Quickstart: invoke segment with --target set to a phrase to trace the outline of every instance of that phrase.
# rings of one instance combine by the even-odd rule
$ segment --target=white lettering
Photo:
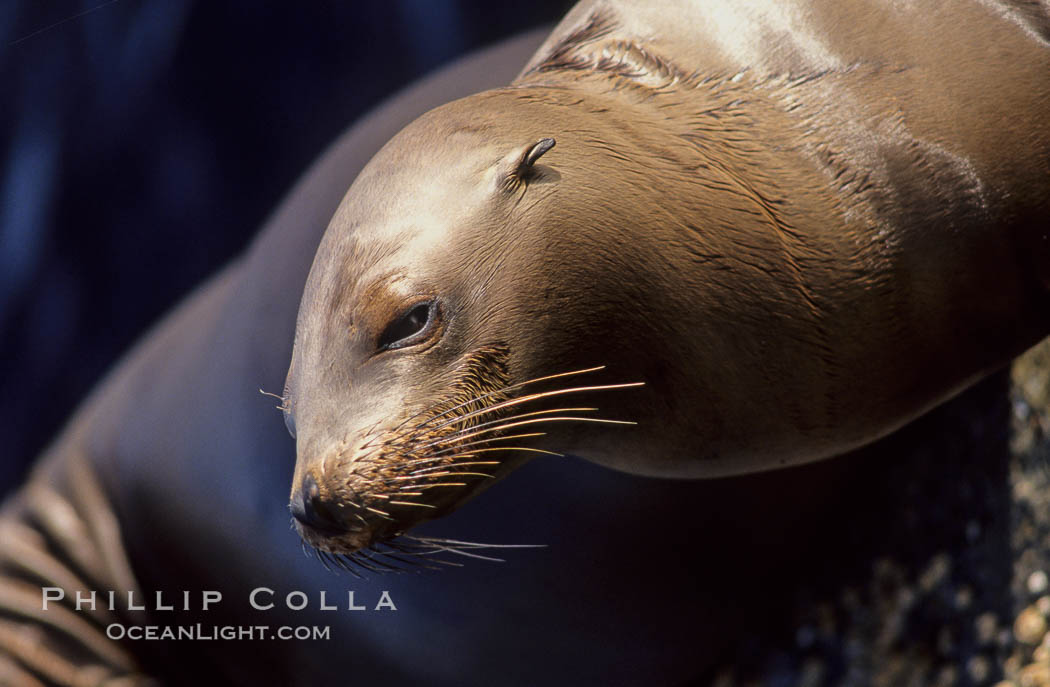
[[[275,606],[272,602],[265,605],[258,604],[256,600],[258,594],[265,593],[269,595],[269,599],[273,597],[274,592],[271,588],[261,587],[253,590],[250,595],[249,600],[252,607],[257,610],[267,610],[271,609]]]
[[[159,611],[174,610],[174,606],[170,605],[167,606],[163,605],[163,592],[158,590],[156,593],[156,603],[155,610]]]
[[[146,610],[145,605],[137,606],[134,603],[134,591],[128,591],[128,603],[127,610],[131,611],[140,610]],[[131,637],[132,639],[136,639],[135,637]]]
[[[76,611],[82,610],[83,605],[89,605],[89,610],[95,611],[96,591],[91,591],[87,599],[83,598],[80,589],[75,594],[76,601],[75,604]]]
[[[42,587],[42,611],[48,611],[48,601],[60,601],[64,599],[65,595],[64,590],[58,587]]]
[[[209,591],[207,590],[202,592],[202,610],[205,611],[209,610],[209,605],[213,603],[217,603],[221,601],[222,597],[221,593],[217,591]]]
[[[286,604],[289,609],[294,610],[303,610],[308,604],[308,598],[306,594],[300,591],[293,591],[288,594],[286,598]],[[301,603],[297,605],[292,601],[293,597],[301,599]]]
[[[382,608],[387,608],[396,611],[397,609],[388,591],[384,590],[381,595],[381,597],[374,610],[379,610]]]

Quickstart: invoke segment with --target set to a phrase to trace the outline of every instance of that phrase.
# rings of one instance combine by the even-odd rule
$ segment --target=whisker
[[[499,423],[531,417],[543,416],[561,412],[572,412],[578,409],[557,409],[538,411],[532,411],[486,421],[476,424],[465,426],[445,436],[434,439],[415,447],[415,451],[423,448],[427,448],[438,443],[447,443],[446,440],[453,439],[464,435],[469,436],[468,432],[490,426]],[[608,420],[607,422],[618,422],[616,421]],[[635,423],[624,423],[627,424],[637,424]]]
[[[340,568],[348,572],[356,578],[359,579],[367,579],[367,576],[363,572],[359,572],[354,566],[360,566],[360,563],[353,558],[352,555],[342,554],[335,556]]]
[[[263,395],[277,399],[280,403],[276,407],[279,411],[284,412],[288,410],[288,406],[286,404],[286,397],[272,393],[259,388],[259,392]]]
[[[414,552],[415,555],[426,556],[439,555],[445,553],[492,562],[506,562],[503,559],[472,552],[478,550],[489,549],[542,548],[546,545],[514,544],[507,545],[495,544],[489,544],[439,538],[403,536],[402,539],[407,539],[427,548],[422,551]]]
[[[378,573],[382,572],[382,571],[361,560],[359,555],[360,551],[355,551],[351,553],[340,555],[338,560],[345,562],[348,566],[352,564],[364,569],[369,572]],[[350,570],[347,566],[345,569]]]
[[[394,550],[407,555],[412,555],[416,550],[406,546],[405,538],[402,534],[402,536],[383,541],[382,544]]]
[[[437,507],[429,504],[391,500],[389,503],[393,505],[404,506],[417,507],[434,509]]]
[[[452,542],[454,540],[421,540],[432,546],[430,551],[422,552],[418,555],[435,555],[445,553],[481,560],[501,563],[506,561],[503,559],[462,550],[465,548],[477,549],[482,548],[509,548],[509,547],[474,545],[461,546]]]
[[[446,461],[450,460],[453,461],[442,465],[419,469],[411,472],[408,477],[398,477],[393,479],[413,479],[413,476],[444,469],[448,467],[479,466],[477,465],[486,466],[499,465],[500,461],[459,461],[454,459],[461,457],[470,457],[471,453],[470,451],[460,454],[446,455],[441,457]]]
[[[428,484],[414,485],[408,488],[423,489],[427,489],[439,487],[463,487],[467,486],[466,483],[432,483]]]
[[[533,384],[560,378],[585,374],[605,369],[604,365],[595,367],[540,377],[529,380],[488,392],[452,407],[418,424],[414,429],[417,430],[438,419],[471,404],[483,401],[495,395],[502,394]],[[395,433],[410,421],[424,414],[425,410],[408,418],[395,428]]]
[[[318,559],[326,570],[331,573],[334,572],[330,566],[328,561],[326,557],[322,555],[318,555]]]
[[[400,568],[377,560],[364,551],[364,549],[360,549],[354,554],[364,558],[379,568],[377,572],[387,572],[400,573],[404,571]]]
[[[388,551],[382,551],[376,548],[372,548],[376,555],[386,557],[416,569],[440,570],[440,568],[430,565],[425,560],[421,560],[417,557],[413,558],[404,558]]]
[[[413,450],[425,449],[443,440],[462,438],[468,433],[492,425],[530,417],[549,415],[560,411],[535,411],[503,417],[467,426],[454,430],[450,433],[431,440],[414,447]],[[493,437],[475,442],[461,443],[456,446],[484,444],[496,441],[501,441],[514,436],[545,436],[545,431],[520,435],[511,435],[507,437]],[[441,459],[442,453],[431,454],[438,457],[429,460]],[[568,409],[561,409],[567,412]],[[446,450],[453,450],[453,447]]]
[[[493,476],[488,473],[473,472],[449,470],[442,472],[432,473],[421,475],[414,475],[410,478],[418,482],[422,478],[435,478],[449,476],[457,476],[455,477],[466,476],[491,477]]]
[[[336,554],[332,552],[326,552],[326,555],[329,561],[338,567],[342,569],[354,572],[353,570],[349,570],[340,555]]]
[[[559,457],[564,457],[564,454],[559,453],[547,450],[525,447],[493,447],[489,448],[480,448],[472,449],[464,455],[467,455],[486,452],[505,451],[517,451],[538,453],[548,455]],[[455,474],[468,474],[456,472]]]
[[[388,483],[403,481],[410,482],[409,488],[418,483],[420,479],[449,476],[471,476],[494,477],[490,473],[456,470],[451,468],[476,465],[500,465],[501,461],[461,461],[456,459],[474,457],[477,453],[505,451],[516,451],[536,453],[558,457],[564,457],[564,454],[536,448],[511,446],[507,447],[475,448],[463,452],[443,455],[443,459],[450,461],[441,465],[417,470],[406,475],[389,478]]]
[[[453,567],[463,567],[463,563],[445,560],[440,558],[433,558],[426,555],[428,553],[435,553],[432,546],[425,551],[427,552],[422,552],[417,549],[407,547],[400,539],[388,540],[382,544],[402,554],[418,559],[419,565],[435,571],[441,568],[431,567],[430,563]]]
[[[460,432],[464,432],[492,425],[496,423],[519,419],[563,413],[586,412],[599,410],[596,408],[558,408],[555,409],[532,411],[495,419],[471,425],[467,425],[455,431],[451,434],[438,438],[449,438],[455,436]],[[483,443],[498,440],[494,438],[480,442],[474,443]],[[426,448],[429,444],[423,444],[421,448]],[[533,433],[541,436],[545,433]]]
[[[476,416],[493,412],[509,407],[545,398],[575,393],[624,389],[645,386],[644,381],[634,383],[628,383],[574,387],[530,394],[509,399],[456,417],[436,427],[431,428],[427,431],[437,431],[450,424],[469,420]]]
[[[485,444],[497,441],[504,441],[514,439],[540,437],[545,436],[545,432],[534,432],[530,433],[511,435],[506,435],[477,442],[459,444],[463,447],[478,444]],[[428,457],[427,458],[413,459],[402,463],[407,466],[444,460],[444,457]],[[475,429],[484,425],[478,425],[468,428],[464,428],[463,432],[471,429]]]
[[[637,422],[581,417],[554,417],[552,418],[540,418],[500,424],[476,431],[471,431],[432,441],[428,445],[434,445],[450,443],[459,438],[468,438],[488,433],[525,425],[536,424],[544,422],[561,422],[572,421],[619,425],[637,425]]]
[[[443,470],[450,467],[475,466],[488,466],[499,465],[500,461],[458,461],[457,458],[463,458],[470,457],[471,453],[468,451],[458,454],[444,455],[439,459],[443,461],[441,465],[425,468],[421,468],[411,472],[407,475],[384,478],[385,482],[407,481],[416,479],[415,475],[418,475],[437,470]]]
[[[359,450],[363,450],[372,446],[374,441],[377,437],[374,433],[375,429],[381,422],[381,420],[378,420],[364,432],[364,436],[369,437],[365,443],[361,446]]]
[[[402,535],[402,538],[416,541],[428,544],[450,545],[478,549],[485,549],[494,548],[505,549],[528,548],[547,548],[546,544],[499,544],[475,542],[435,537],[425,537]]]
[[[470,558],[500,563],[506,562],[505,559],[488,556],[472,553],[458,549],[449,547],[442,547],[440,551],[462,556]]]

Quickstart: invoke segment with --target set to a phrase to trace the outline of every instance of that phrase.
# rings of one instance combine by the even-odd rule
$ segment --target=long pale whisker
[[[438,570],[442,569],[430,563],[446,563],[448,562],[432,559],[422,559],[417,556],[410,559],[402,557],[390,551],[380,550],[377,542],[369,546],[369,550],[373,551],[376,555],[386,557],[417,569]],[[401,550],[394,547],[389,548],[400,552]]]
[[[450,471],[432,473],[420,476],[412,476],[413,483],[408,486],[408,488],[414,488],[415,484],[421,483],[421,479],[432,478],[439,478],[449,476],[461,477],[462,476],[473,476],[490,478],[494,475],[488,473],[457,471],[448,470]]]
[[[426,545],[432,548],[420,551],[413,551],[411,555],[422,556],[426,556],[439,555],[443,553],[449,553],[466,557],[495,562],[506,562],[502,559],[491,557],[465,551],[453,545],[443,545],[435,541],[427,541]],[[480,547],[468,547],[471,548],[482,548]]]
[[[419,553],[419,555],[430,555],[442,553],[450,553],[470,558],[475,558],[495,562],[503,562],[503,559],[473,553],[467,550],[475,551],[481,549],[542,548],[546,545],[508,545],[484,544],[437,538],[423,538],[409,537],[412,539],[432,548],[428,551]]]
[[[432,445],[446,444],[461,438],[467,438],[520,426],[549,422],[563,422],[570,421],[617,425],[634,425],[638,423],[631,421],[622,421],[597,418],[575,417],[551,417],[547,418],[538,418],[497,425],[443,439],[435,440]]]
[[[449,545],[468,548],[481,549],[497,548],[501,549],[524,548],[547,548],[546,544],[497,544],[478,542],[473,542],[436,537],[416,536],[404,535],[403,539],[421,542],[430,545]]]
[[[446,552],[470,558],[500,563],[505,562],[505,559],[498,558],[469,552],[454,548],[444,547],[434,552],[436,553]]]
[[[501,461],[454,461],[459,457],[473,457],[475,453],[507,451],[516,451],[534,453],[564,458],[564,454],[546,450],[528,447],[501,447],[476,449],[451,455],[453,462],[412,472],[408,475],[391,478],[387,482],[404,481],[410,484],[401,488],[402,492],[405,489],[413,489],[420,485],[422,480],[429,478],[439,478],[449,476],[471,476],[493,478],[494,475],[487,473],[462,471],[450,468],[472,465],[499,465]]]
[[[419,490],[441,487],[463,487],[467,486],[466,483],[431,483],[427,484],[416,484],[406,488],[411,489],[421,489]]]
[[[496,424],[525,418],[583,411],[588,412],[597,410],[597,408],[561,408],[548,410],[534,411],[499,418],[460,428],[451,433],[420,445],[418,448],[428,448],[445,439],[451,439],[469,432]],[[454,447],[432,454],[438,458],[445,452],[469,445],[474,445],[503,440],[503,436],[480,441],[458,444]],[[546,433],[537,433],[541,435]]]
[[[399,540],[390,540],[382,543],[388,547],[405,555],[422,558],[420,564],[429,569],[436,569],[425,564],[432,563],[444,565],[452,567],[463,567],[462,563],[444,560],[439,558],[428,558],[421,556],[419,551],[406,546]]]
[[[399,573],[404,572],[404,570],[391,564],[376,560],[365,551],[365,549],[358,549],[353,555],[363,557],[379,568],[376,572],[390,572]]]
[[[478,443],[501,441],[519,438],[528,438],[545,436],[545,432],[536,432],[523,434],[503,436],[486,440]],[[405,461],[401,464],[408,466],[441,461],[448,459],[444,456],[432,456],[425,458],[414,459]],[[464,431],[474,428],[466,428]],[[463,446],[470,444],[460,444]]]
[[[500,563],[502,559],[475,553],[480,550],[493,549],[541,548],[546,545],[518,544],[489,544],[439,538],[410,536],[402,535],[395,540],[384,542],[385,546],[405,555],[437,563],[462,567],[462,564],[435,557],[444,554],[448,554]]]
[[[499,465],[501,461],[456,461],[437,466],[419,469],[409,473],[408,479],[413,479],[415,475],[421,475],[431,473],[434,471],[444,470],[450,467],[476,466],[481,465],[486,466]],[[461,455],[465,457],[470,456],[470,452],[466,452]],[[400,476],[394,479],[402,479]]]
[[[461,455],[469,455],[486,452],[507,451],[515,451],[530,452],[560,457],[564,457],[564,454],[559,453],[547,450],[525,447],[497,447],[472,449]]]
[[[359,573],[351,566],[356,566],[362,568],[366,571],[377,573],[380,572],[357,557],[350,554],[337,555],[336,559],[342,568],[350,572],[361,579],[367,579],[363,573]]]
[[[488,392],[452,407],[416,425],[413,429],[418,430],[430,423],[471,404],[479,402],[496,395],[519,389],[528,385],[556,379],[585,374],[605,369],[604,365],[546,376],[536,378]],[[393,432],[398,432],[408,422],[418,417],[427,411],[421,411],[402,422]]]
[[[526,447],[511,447],[498,446],[484,449],[472,449],[443,456],[444,461],[449,461],[437,466],[414,471],[405,476],[389,478],[389,482],[398,481],[418,481],[420,477],[434,477],[449,474],[457,475],[482,474],[487,473],[470,473],[455,470],[451,468],[475,465],[500,465],[501,461],[480,461],[458,460],[462,458],[472,458],[480,452],[515,451],[536,452],[563,458],[565,455],[545,450]]]
[[[286,412],[288,409],[286,402],[286,397],[272,393],[259,388],[258,390],[262,395],[274,398],[280,401],[280,402],[275,408],[282,412]]]
[[[573,387],[520,396],[458,416],[428,430],[429,431],[437,431],[450,424],[467,421],[477,416],[498,411],[505,408],[540,399],[574,393],[623,389],[644,386],[644,382],[587,386],[581,387]]]
[[[482,465],[486,466],[499,465],[500,461],[462,461],[460,462],[447,462],[437,466],[426,468],[422,468],[404,475],[386,478],[383,478],[386,483],[412,480],[416,479],[413,475],[428,473],[437,470],[443,470],[455,466],[473,466]],[[469,452],[464,452],[461,456],[470,456]],[[447,461],[449,456],[442,457]]]
[[[557,414],[559,412],[571,412],[572,409],[556,409],[554,410],[534,411],[501,417],[476,424],[462,427],[454,430],[450,433],[438,437],[418,445],[413,450],[427,449],[439,443],[448,443],[444,440],[463,439],[476,430],[498,424],[525,418]],[[468,442],[472,445],[503,440],[501,436],[475,442]],[[442,454],[430,452],[436,459],[440,459]],[[455,450],[454,446],[449,449],[442,449],[442,451]],[[542,436],[547,433],[534,433]],[[468,445],[461,443],[456,446]]]

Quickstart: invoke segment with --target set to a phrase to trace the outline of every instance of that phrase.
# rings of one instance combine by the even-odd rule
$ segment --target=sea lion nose
[[[300,488],[292,498],[290,504],[290,509],[294,518],[304,525],[322,533],[334,534],[343,533],[345,530],[334,515],[330,507],[321,499],[319,487],[313,475],[307,474],[303,480]]]

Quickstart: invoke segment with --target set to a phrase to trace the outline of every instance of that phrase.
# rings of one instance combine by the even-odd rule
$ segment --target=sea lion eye
[[[380,351],[407,347],[423,341],[431,331],[437,318],[437,304],[433,301],[425,301],[413,305],[391,322],[386,328],[378,340],[378,350]]]

